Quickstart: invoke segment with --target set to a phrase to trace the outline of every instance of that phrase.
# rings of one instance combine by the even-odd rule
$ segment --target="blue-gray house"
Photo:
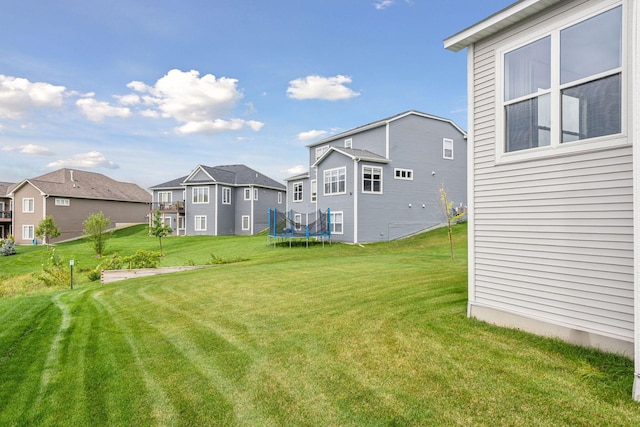
[[[268,209],[285,205],[286,186],[261,173],[244,165],[227,165],[211,167],[199,165],[188,175],[151,187],[153,195],[153,211],[160,209],[164,222],[171,227],[176,235],[252,235],[266,229],[268,225],[267,213]]]
[[[409,111],[350,130],[309,145],[309,172],[287,179],[287,210],[303,222],[308,214],[330,209],[331,240],[356,243],[392,240],[431,228],[445,222],[445,217],[440,201],[440,188],[444,188],[456,207],[465,208],[467,200],[467,152],[465,132],[452,121],[416,111]]]

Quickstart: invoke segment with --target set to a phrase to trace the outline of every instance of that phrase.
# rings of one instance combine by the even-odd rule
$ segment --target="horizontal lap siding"
[[[492,44],[479,44],[474,48],[474,161],[474,225],[474,291],[471,302],[569,327],[630,341],[633,337],[633,213],[632,152],[630,146],[496,165],[496,121],[495,52]]]

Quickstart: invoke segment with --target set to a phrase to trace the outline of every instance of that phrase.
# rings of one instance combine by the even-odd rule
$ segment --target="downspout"
[[[475,95],[473,73],[474,75],[474,51],[475,45],[471,44],[467,49],[467,97],[468,101],[467,124],[467,198],[468,211],[467,213],[468,221],[468,299],[467,316],[471,318],[472,312],[472,307],[475,303],[475,238],[474,201],[475,197],[474,176],[475,178],[474,157],[474,93]]]
[[[355,157],[354,162],[354,177],[353,192],[354,196],[353,209],[353,243],[356,244],[358,243],[358,171],[359,159]],[[344,215],[343,220],[344,222]]]
[[[386,140],[385,142],[386,146],[385,150],[386,152],[386,156],[385,154],[386,159],[389,159],[390,157],[390,124],[391,123],[387,122],[385,132],[386,130],[386,137],[385,135]]]
[[[253,235],[254,231],[254,206],[255,200],[256,190],[257,189],[252,186],[250,186],[251,192],[250,214],[250,235]]]
[[[633,400],[640,401],[640,127],[631,118],[636,116],[640,111],[640,32],[638,28],[640,21],[640,8],[637,2],[629,2],[632,19],[630,43],[630,58],[632,74],[628,80],[631,86],[630,92],[632,97],[631,114],[627,114],[629,126],[633,128],[629,134],[632,138],[633,162],[633,178],[634,244],[634,377],[632,393]]]
[[[214,235],[218,237],[218,221],[219,211],[218,198],[219,194],[218,193],[219,189],[219,185],[215,184],[215,200],[213,206],[214,204]]]

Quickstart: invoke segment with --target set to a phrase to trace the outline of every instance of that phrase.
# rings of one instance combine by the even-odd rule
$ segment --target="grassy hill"
[[[626,359],[466,319],[466,225],[455,226],[457,260],[451,261],[445,229],[399,241],[358,246],[336,244],[293,248],[268,246],[266,237],[167,238],[163,244],[166,254],[161,265],[202,264],[214,256],[242,261],[191,272],[137,279],[102,285],[82,279],[74,290],[45,290],[0,298],[0,425],[240,425],[261,426],[308,425],[639,425],[640,415],[637,404],[630,399],[634,364]],[[0,258],[1,279],[5,281],[37,271],[47,248],[23,247],[17,256]],[[145,235],[145,228],[133,228],[112,239],[107,253],[131,254],[138,248],[157,249],[157,241]],[[80,271],[97,263],[86,243],[73,242],[55,248],[66,259],[73,257]]]

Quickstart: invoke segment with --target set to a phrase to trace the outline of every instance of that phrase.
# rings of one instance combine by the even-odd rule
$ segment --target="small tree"
[[[159,239],[160,256],[163,256],[162,242],[162,238],[172,233],[172,228],[164,223],[161,214],[160,210],[156,210],[153,215],[151,227],[150,225],[149,229],[149,233]]]
[[[60,230],[55,223],[54,219],[51,215],[47,215],[39,224],[34,233],[36,236],[42,238],[49,249],[50,240],[57,237],[61,234]]]
[[[452,231],[452,226],[458,219],[462,218],[464,214],[462,213],[455,214],[453,208],[453,201],[449,201],[447,198],[447,194],[443,186],[440,189],[440,197],[445,216],[447,220],[448,234],[449,244],[450,242],[451,259],[454,260],[455,258],[453,242]]]
[[[106,241],[112,236],[111,232],[106,231],[107,226],[110,224],[111,220],[105,217],[101,211],[100,213],[90,214],[88,218],[83,222],[84,228],[84,235],[88,240],[90,244],[96,252],[98,259],[102,256],[106,245]]]

